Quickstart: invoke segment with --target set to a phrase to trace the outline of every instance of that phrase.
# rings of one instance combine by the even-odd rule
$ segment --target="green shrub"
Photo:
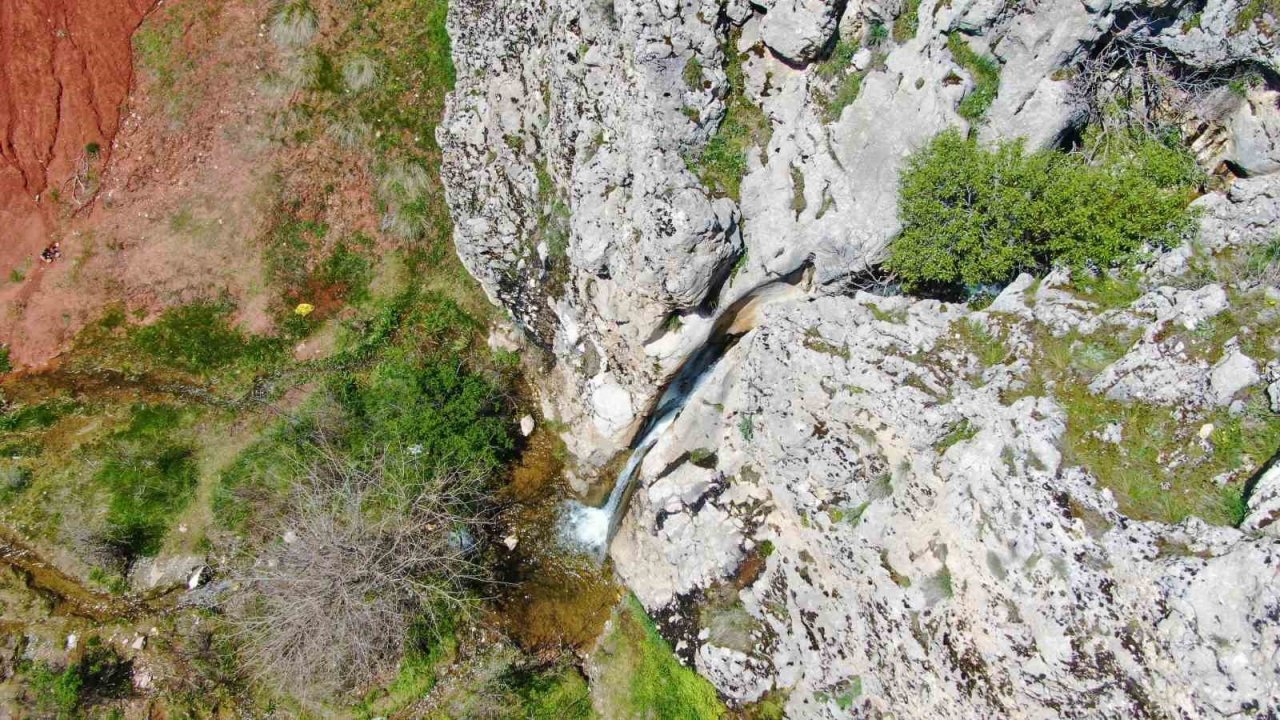
[[[0,374],[11,372],[13,368],[10,357],[10,351],[9,346],[5,345],[0,347]]]
[[[1105,159],[1102,165],[1089,165],[1081,155],[1048,150],[1027,154],[1020,143],[1004,143],[989,151],[953,130],[942,133],[909,160],[899,182],[899,213],[904,229],[891,245],[887,267],[900,277],[906,290],[951,293],[970,287],[1006,282],[1022,271],[1038,272],[1060,264],[1076,272],[1133,264],[1147,246],[1166,247],[1179,241],[1193,226],[1193,217],[1187,210],[1190,189],[1174,183],[1185,179],[1171,159],[1177,155],[1154,139],[1144,142],[1133,155]]]

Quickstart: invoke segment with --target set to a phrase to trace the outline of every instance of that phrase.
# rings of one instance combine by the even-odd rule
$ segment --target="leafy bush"
[[[954,293],[967,287],[1006,282],[1022,271],[1043,271],[1056,264],[1078,271],[1133,264],[1148,246],[1163,247],[1177,243],[1194,225],[1188,209],[1189,188],[1182,184],[1187,178],[1181,153],[1152,138],[1145,139],[1130,155],[1103,157],[1101,164],[1088,164],[1081,154],[1048,150],[1027,154],[1020,143],[1004,143],[988,151],[952,129],[941,134],[909,160],[899,183],[899,213],[904,227],[891,246],[887,267],[900,277],[906,290]]]

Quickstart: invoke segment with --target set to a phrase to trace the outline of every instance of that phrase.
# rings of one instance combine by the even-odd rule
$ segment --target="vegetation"
[[[767,146],[771,135],[771,124],[761,109],[745,95],[745,80],[741,64],[743,57],[735,51],[737,37],[735,32],[725,45],[726,67],[729,89],[725,102],[725,114],[716,133],[697,157],[689,160],[689,164],[708,188],[735,200],[739,199],[741,181],[748,169],[747,156],[750,148]]]
[[[610,717],[634,719],[647,718],[661,718],[673,720],[700,720],[724,717],[726,711],[710,684],[692,670],[680,664],[637,600],[629,596],[615,617],[615,630],[603,641],[607,654],[601,680]]]
[[[1133,264],[1147,247],[1171,246],[1192,228],[1194,218],[1187,210],[1193,161],[1187,154],[1151,136],[1135,143],[1130,153],[1113,152],[1100,155],[1098,164],[1089,164],[1082,154],[1046,150],[1027,154],[1020,143],[1005,143],[989,151],[953,130],[942,133],[909,160],[898,187],[903,231],[892,244],[887,265],[910,291],[950,293],[1008,281],[1021,271],[1040,272],[1059,265],[1081,272]]]
[[[80,717],[82,708],[100,700],[119,698],[127,695],[131,688],[132,663],[122,659],[115,650],[102,644],[98,638],[93,637],[79,660],[61,669],[46,663],[31,665],[27,671],[32,703],[30,708],[46,717],[68,720]]]
[[[169,117],[178,123],[184,120],[194,107],[195,98],[191,91],[199,85],[194,82],[199,60],[187,39],[188,33],[208,34],[217,13],[216,5],[201,3],[184,3],[160,8],[157,12],[157,17],[142,26],[133,37],[134,53],[139,67],[150,79]]]
[[[892,27],[892,36],[895,42],[903,43],[915,37],[919,26],[919,8],[922,0],[906,0],[902,12],[894,19]]]
[[[829,57],[818,65],[816,71],[818,75],[832,84],[832,90],[829,96],[825,97],[824,111],[827,121],[838,119],[845,108],[854,102],[859,94],[865,71],[850,71],[853,58],[861,46],[856,40],[848,40],[841,38]]]
[[[257,597],[239,622],[249,643],[248,657],[257,670],[300,696],[327,696],[366,681],[394,663],[411,628],[437,639],[450,625],[450,617],[468,607],[470,584],[483,580],[486,572],[472,553],[480,531],[478,510],[484,476],[475,472],[440,473],[420,464],[414,452],[393,452],[375,464],[359,467],[333,449],[322,445],[302,478],[295,483],[293,509],[279,527],[278,536],[295,533],[272,552],[264,567],[251,569],[246,580]]]
[[[962,100],[956,111],[973,126],[981,123],[997,95],[999,87],[1000,68],[996,60],[979,54],[972,49],[959,33],[953,32],[948,37],[948,48],[956,62],[968,71],[974,81],[974,87]]]
[[[272,341],[250,338],[230,324],[231,305],[222,302],[201,301],[166,310],[154,324],[139,327],[132,331],[131,338],[137,350],[167,365],[195,373],[205,373],[228,365],[244,357],[263,360],[276,346]]]

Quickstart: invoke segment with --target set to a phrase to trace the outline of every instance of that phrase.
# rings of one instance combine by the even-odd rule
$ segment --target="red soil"
[[[121,106],[127,96],[133,77],[131,37],[155,0],[6,0],[0,4],[0,230],[0,267],[14,267],[19,259],[39,250],[48,239],[55,207],[45,196],[52,190],[61,190],[90,159],[86,148],[92,143],[100,147],[98,161],[106,161],[119,126]]]

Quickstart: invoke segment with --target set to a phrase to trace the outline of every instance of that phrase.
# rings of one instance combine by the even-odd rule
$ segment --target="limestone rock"
[[[137,561],[130,570],[128,578],[131,587],[136,591],[141,592],[187,586],[193,575],[200,573],[206,568],[206,559],[200,555],[186,555],[168,556],[163,555],[152,558],[143,558]]]
[[[1210,388],[1216,402],[1221,405],[1229,404],[1238,392],[1256,383],[1261,379],[1256,362],[1236,348],[1232,348],[1211,370],[1209,376]]]
[[[1265,533],[1280,538],[1280,524],[1275,523],[1280,517],[1280,462],[1274,462],[1261,474],[1255,483],[1248,501],[1248,513],[1241,525],[1242,530]]]
[[[826,46],[835,30],[844,3],[837,0],[772,0],[765,4],[767,11],[760,28],[761,39],[775,54],[794,64],[804,64],[814,59]]]

